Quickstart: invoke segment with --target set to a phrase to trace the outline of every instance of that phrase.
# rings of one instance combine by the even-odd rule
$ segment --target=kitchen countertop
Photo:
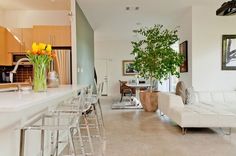
[[[65,86],[61,86],[58,88],[49,88],[48,87],[47,92],[43,92],[35,93],[32,91],[24,91],[18,92],[20,91],[6,92],[0,92],[0,112],[13,112],[20,111],[27,108],[37,104],[44,103],[50,100],[56,99],[60,97],[65,96],[69,94],[71,94],[80,88],[79,86],[75,87],[76,86],[67,85],[63,85]]]
[[[84,87],[84,86],[63,85],[58,88],[47,88],[47,92],[35,93],[33,91],[27,92],[0,92],[0,148],[1,146],[0,155],[3,156],[18,156],[19,154],[20,141],[19,140],[20,136],[19,135],[20,129],[26,124],[35,118],[35,116],[39,115],[44,112],[67,99],[72,97],[78,93],[76,92]],[[26,141],[29,144],[31,144],[30,148],[32,149],[28,155],[35,156],[40,152],[34,149],[38,149],[37,143],[41,142],[37,134],[33,133]]]

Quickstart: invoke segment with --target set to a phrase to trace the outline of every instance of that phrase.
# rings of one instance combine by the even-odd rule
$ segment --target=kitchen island
[[[77,86],[65,85],[58,88],[50,88],[45,92],[39,93],[35,93],[32,91],[17,92],[19,91],[11,92],[1,92],[0,95],[0,156],[19,156],[19,146],[20,139],[19,135],[20,129],[25,123],[25,122],[29,120],[34,116],[41,113],[63,101],[77,94],[78,90],[84,87],[82,86]],[[29,155],[33,156],[39,155],[35,150],[35,153]]]

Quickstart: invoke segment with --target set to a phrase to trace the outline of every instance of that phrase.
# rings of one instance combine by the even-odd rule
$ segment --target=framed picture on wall
[[[223,35],[222,38],[222,70],[236,70],[236,35]]]
[[[138,72],[134,70],[133,63],[135,61],[131,60],[124,60],[122,61],[122,65],[123,75],[126,76],[132,76],[137,74]]]
[[[180,54],[182,54],[184,57],[184,61],[182,65],[180,67],[180,71],[181,73],[188,72],[188,41],[186,41],[182,42],[179,46],[179,50]]]

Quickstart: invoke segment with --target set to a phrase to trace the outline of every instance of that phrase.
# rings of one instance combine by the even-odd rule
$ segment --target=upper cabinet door
[[[52,34],[51,29],[52,31],[51,26],[33,26],[33,42],[37,42],[38,43],[42,42],[48,44],[52,44],[52,37],[51,39]]]
[[[6,40],[7,52],[21,52],[21,48],[22,44],[20,38],[12,33],[8,31],[7,30],[6,36]]]
[[[7,52],[15,52],[13,53],[21,52],[19,53],[26,52],[27,50],[31,50],[31,49],[33,34],[33,29],[31,28],[13,28],[15,29],[11,29],[11,31],[7,31]]]
[[[71,33],[70,26],[34,26],[33,29],[33,41],[38,42],[36,43],[41,42],[49,44],[51,44],[54,46],[71,46]]]
[[[0,65],[4,65],[5,63],[6,49],[6,39],[5,41],[6,35],[6,29],[2,27],[0,27]]]
[[[53,45],[56,46],[71,46],[71,27],[69,26],[55,26],[53,29]]]
[[[7,39],[9,34],[7,33],[9,33],[6,28],[0,27],[0,65],[5,66],[11,66],[12,64],[12,57],[11,52],[10,54],[7,50]],[[15,46],[14,44],[13,46]]]
[[[22,28],[22,35],[23,47],[23,51],[27,51],[32,49],[31,46],[32,48],[33,36],[33,29],[31,28]]]

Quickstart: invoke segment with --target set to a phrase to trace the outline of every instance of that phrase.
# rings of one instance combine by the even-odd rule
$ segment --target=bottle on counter
[[[47,85],[48,88],[55,88],[59,87],[59,78],[57,77],[59,77],[56,71],[50,71],[49,73],[48,71]]]

